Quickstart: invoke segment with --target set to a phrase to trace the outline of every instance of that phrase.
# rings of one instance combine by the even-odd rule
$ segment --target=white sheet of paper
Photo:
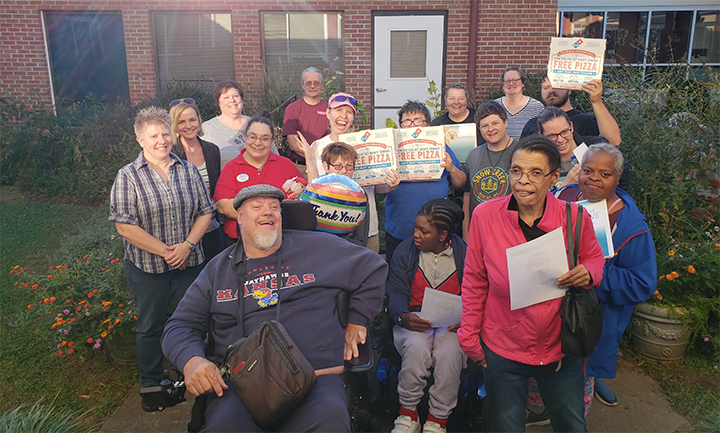
[[[585,209],[591,217],[593,224],[595,233],[603,252],[605,259],[614,257],[614,246],[612,238],[612,231],[610,226],[609,217],[607,210],[607,204],[605,199],[596,202],[582,201],[576,203]]]
[[[424,293],[423,302],[419,316],[424,319],[429,320],[433,323],[433,328],[448,327],[460,323],[461,311],[462,309],[461,296],[448,293],[426,287]]]
[[[557,287],[555,281],[562,275],[568,271],[567,254],[562,228],[558,228],[536,239],[506,250],[508,269],[511,310],[515,310],[549,300],[564,296],[565,290]]]
[[[584,143],[582,143],[576,147],[573,151],[575,157],[576,157],[579,164],[582,164],[583,159],[584,155],[588,149],[588,146]]]

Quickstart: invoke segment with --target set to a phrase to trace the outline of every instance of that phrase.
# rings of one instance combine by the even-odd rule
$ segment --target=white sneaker
[[[424,424],[423,429],[423,433],[445,433],[447,432],[446,428],[441,427],[440,424],[437,423],[433,421],[428,421]]]
[[[413,421],[411,417],[403,415],[399,415],[394,422],[394,427],[391,433],[419,433],[421,428],[419,421]]]

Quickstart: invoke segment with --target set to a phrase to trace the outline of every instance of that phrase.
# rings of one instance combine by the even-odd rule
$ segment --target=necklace
[[[488,159],[492,167],[497,167],[497,165],[501,160],[504,153],[509,146],[513,138],[509,137],[496,163],[493,163],[491,157],[489,146],[488,147]]]

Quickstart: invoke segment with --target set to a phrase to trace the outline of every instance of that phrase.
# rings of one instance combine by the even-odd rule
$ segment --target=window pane
[[[170,79],[194,81],[199,79],[211,90],[214,86],[214,81],[221,81],[234,78],[234,68],[230,14],[196,13],[153,13],[157,55],[157,66],[161,90],[165,88]]]
[[[696,63],[720,63],[720,10],[714,11],[698,11],[696,21],[691,58],[691,62]]]
[[[604,12],[564,12],[563,18],[562,36],[567,37],[602,38]]]
[[[426,74],[427,31],[391,31],[391,41],[390,78],[424,78]]]
[[[608,12],[607,16],[606,31],[607,48],[606,51],[606,61],[609,63],[642,63],[647,25],[647,12]]]
[[[45,18],[54,92],[58,103],[80,101],[90,94],[100,97],[129,99],[129,90],[122,17],[121,13],[91,12],[67,13],[52,11],[44,11]]]
[[[315,67],[321,70],[328,68],[334,71],[343,71],[342,18],[342,13],[269,13],[262,14],[263,24],[263,38],[266,70],[282,76],[285,81],[299,87],[300,73],[308,67]],[[335,83],[342,90],[342,78],[341,74]]]
[[[676,12],[668,11],[656,12],[653,12],[650,27],[649,56],[655,56],[656,63],[666,63],[680,60],[687,56],[692,19],[693,12],[689,11]],[[648,63],[652,60],[648,58]]]

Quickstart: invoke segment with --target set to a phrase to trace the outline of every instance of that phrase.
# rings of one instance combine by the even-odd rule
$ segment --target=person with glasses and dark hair
[[[329,104],[321,99],[324,81],[321,71],[313,67],[309,67],[301,73],[301,84],[304,94],[302,98],[288,105],[285,111],[283,121],[283,131],[282,135],[287,137],[289,147],[288,156],[298,167],[304,175],[306,171],[306,160],[303,145],[299,137],[299,133],[303,135],[309,144],[326,135],[328,127],[328,120],[326,114]]]
[[[340,141],[339,135],[350,132],[357,112],[357,101],[352,95],[345,93],[335,93],[330,98],[326,115],[329,122],[329,133],[314,142],[308,142],[301,132],[297,132],[306,157],[308,183],[318,176],[331,172],[326,169],[325,160],[321,158],[327,146]],[[386,185],[368,186],[362,187],[368,198],[368,232],[367,247],[379,253],[379,227],[377,210],[375,200],[375,192],[386,194],[394,189],[399,183],[399,176],[395,170],[390,170],[385,177]],[[353,173],[349,171],[346,176],[352,177]],[[357,154],[352,160],[354,171],[354,164]]]
[[[508,114],[508,135],[516,140],[520,138],[523,128],[529,119],[539,115],[545,107],[542,103],[531,97],[524,95],[523,91],[525,87],[526,76],[523,70],[515,66],[511,66],[506,68],[502,76],[502,86],[505,96],[496,99],[495,101],[501,104]]]
[[[386,260],[390,263],[395,249],[403,240],[412,234],[417,213],[425,202],[432,199],[441,199],[448,198],[449,187],[462,188],[465,184],[467,176],[459,161],[450,147],[446,145],[445,150],[444,160],[440,165],[444,168],[441,179],[434,181],[424,181],[400,182],[396,189],[387,194],[385,205],[386,253]],[[408,100],[398,112],[400,128],[423,127],[429,126],[430,118],[430,113],[426,105],[419,101]]]
[[[269,152],[275,138],[273,125],[269,112],[265,111],[249,120],[244,134],[246,146],[237,157],[228,163],[223,169],[218,180],[213,197],[218,207],[219,212],[225,216],[224,228],[226,247],[234,244],[238,237],[236,227],[237,213],[232,202],[239,191],[248,186],[260,184],[268,184],[285,191],[288,198],[298,199],[302,189],[307,183],[304,177],[290,159]]]
[[[194,100],[190,98],[171,101],[169,114],[172,120],[171,129],[171,136],[173,144],[172,151],[180,158],[191,162],[196,166],[211,196],[214,194],[215,187],[221,171],[220,160],[220,150],[215,144],[198,138],[203,133],[201,116]],[[224,245],[222,231],[216,215],[215,212],[202,240],[206,262],[213,258],[222,250]]]
[[[548,107],[556,107],[565,111],[572,123],[575,131],[582,136],[601,136],[606,138],[607,142],[617,147],[621,142],[621,136],[619,127],[602,100],[603,86],[601,80],[592,80],[582,85],[583,89],[588,95],[593,108],[594,115],[588,114],[574,108],[570,101],[571,90],[553,88],[546,73],[542,73],[539,80],[541,84],[541,100]],[[523,129],[522,137],[533,135],[538,132],[537,117],[528,120]]]
[[[244,130],[250,117],[242,114],[244,94],[242,86],[234,81],[229,80],[218,83],[213,92],[213,96],[221,114],[203,123],[201,137],[206,140],[217,145],[220,150],[221,158],[221,168],[225,166],[228,162],[238,156],[241,150],[245,147]],[[278,154],[277,149],[273,142],[271,152]]]
[[[573,432],[587,431],[584,413],[584,359],[562,354],[560,337],[562,296],[515,310],[510,309],[509,271],[506,250],[538,238],[560,227],[566,236],[572,236],[574,222],[568,227],[565,202],[556,199],[549,191],[559,178],[560,156],[556,145],[545,137],[533,136],[523,140],[513,155],[509,172],[512,194],[482,203],[475,208],[471,224],[462,285],[462,313],[458,339],[461,347],[469,357],[485,366],[485,382],[487,393],[492,402],[492,431],[525,431],[529,377],[537,378],[554,431]],[[584,288],[598,287],[602,279],[605,261],[588,213],[583,214],[578,265],[559,277],[555,282],[559,290],[572,286]],[[578,206],[572,203],[572,222],[576,220]]]

